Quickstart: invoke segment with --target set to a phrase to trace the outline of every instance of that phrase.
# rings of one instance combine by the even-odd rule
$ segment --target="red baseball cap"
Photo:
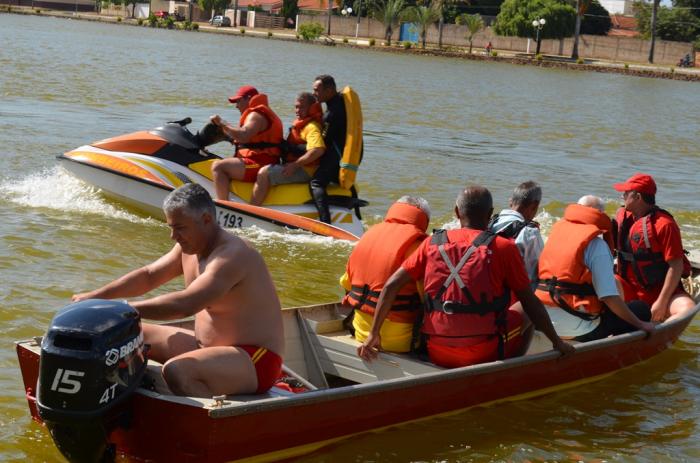
[[[247,85],[240,87],[235,95],[228,98],[229,102],[234,103],[243,98],[247,97],[251,97],[257,95],[259,93],[255,87]]]
[[[613,186],[615,190],[622,192],[634,190],[640,193],[655,195],[657,190],[656,184],[653,178],[649,175],[640,173],[636,173],[624,182],[616,184]]]

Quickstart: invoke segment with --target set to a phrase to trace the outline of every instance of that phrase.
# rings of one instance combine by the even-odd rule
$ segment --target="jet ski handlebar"
[[[184,127],[186,126],[192,122],[192,120],[190,117],[186,117],[186,118],[180,120],[174,121],[169,121],[166,123],[171,124],[176,124],[182,126],[180,127]]]

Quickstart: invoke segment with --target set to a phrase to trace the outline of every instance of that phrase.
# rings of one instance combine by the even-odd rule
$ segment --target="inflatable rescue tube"
[[[347,126],[346,131],[346,140],[340,163],[339,180],[340,187],[347,189],[351,188],[355,181],[362,155],[363,141],[362,137],[363,131],[363,124],[361,107],[359,97],[351,87],[347,86],[341,92],[345,106]]]

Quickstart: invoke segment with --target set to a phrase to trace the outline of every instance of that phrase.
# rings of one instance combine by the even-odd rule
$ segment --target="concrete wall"
[[[584,58],[593,58],[629,62],[646,62],[649,54],[649,41],[635,38],[581,35],[579,43],[579,55]],[[528,38],[496,36],[490,27],[473,36],[473,47],[484,48],[490,40],[494,49],[526,53],[528,49]],[[691,43],[663,41],[657,40],[655,50],[655,64],[675,65],[687,53],[693,53],[693,47]],[[467,27],[448,23],[443,30],[443,45],[465,47],[469,45],[465,37]],[[333,36],[355,37],[357,17],[348,18],[337,16],[331,16],[331,32]],[[561,40],[555,39],[541,40],[541,54],[570,55],[573,47],[573,37]],[[380,40],[384,38],[384,26],[378,21],[366,18],[361,18],[358,37],[368,37]],[[327,15],[298,15],[298,25],[314,21],[326,25]],[[438,42],[438,28],[434,26],[427,31],[427,42],[433,44]],[[391,40],[398,40],[400,27],[395,27]],[[530,42],[530,52],[534,53],[536,44],[533,38]]]

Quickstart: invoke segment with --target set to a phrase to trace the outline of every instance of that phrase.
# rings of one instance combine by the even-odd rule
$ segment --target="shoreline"
[[[319,46],[336,46],[390,53],[440,57],[458,59],[534,66],[544,68],[561,69],[615,74],[690,82],[700,82],[700,68],[677,68],[673,66],[665,67],[639,63],[620,63],[583,58],[583,63],[578,63],[564,56],[544,56],[540,59],[509,51],[499,51],[497,56],[486,55],[481,52],[469,53],[465,50],[450,48],[443,49],[431,48],[421,49],[414,46],[405,49],[398,41],[393,46],[379,45],[370,45],[368,39],[353,39],[335,36],[325,37],[307,41],[299,38],[295,31],[272,29],[223,28],[210,26],[206,23],[198,23],[198,32],[275,40],[291,41]],[[139,27],[150,27],[145,25],[139,25],[136,19],[107,16],[102,16],[95,13],[77,13],[59,10],[45,10],[35,8],[4,5],[0,13],[53,17],[57,18],[81,20]],[[169,30],[181,30],[176,28]]]

